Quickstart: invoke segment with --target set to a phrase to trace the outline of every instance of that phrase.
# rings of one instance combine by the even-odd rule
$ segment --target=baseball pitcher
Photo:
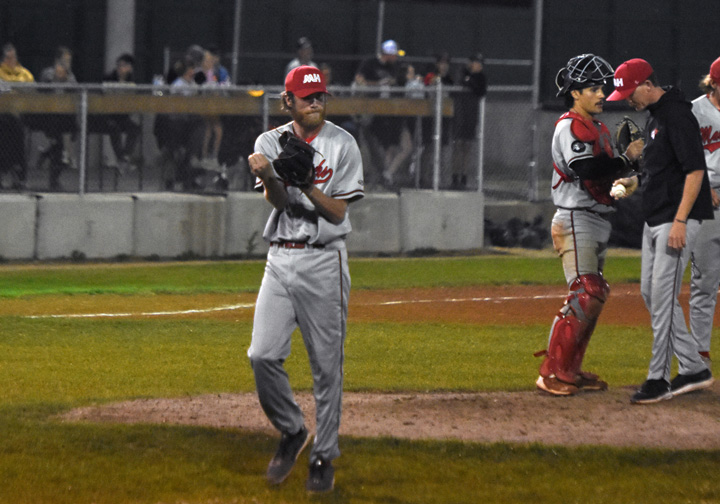
[[[295,401],[283,363],[290,353],[292,332],[299,327],[308,355],[313,376],[317,431],[310,456],[310,467],[306,487],[309,492],[331,491],[335,482],[332,460],[339,456],[338,435],[341,413],[344,347],[350,283],[345,238],[351,230],[347,206],[364,196],[362,160],[357,143],[348,132],[325,119],[328,92],[322,71],[312,66],[299,66],[286,75],[283,107],[292,115],[292,121],[258,137],[253,154],[249,156],[249,168],[257,178],[256,189],[264,190],[265,198],[274,206],[262,236],[270,245],[265,272],[257,299],[251,343],[248,354],[253,369],[260,404],[271,422],[282,434],[278,450],[268,466],[266,477],[271,484],[279,484],[286,479],[309,438],[302,411]]]

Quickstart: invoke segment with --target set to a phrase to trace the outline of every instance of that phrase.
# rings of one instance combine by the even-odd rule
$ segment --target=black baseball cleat
[[[672,395],[675,396],[690,392],[692,391],[704,389],[710,387],[714,381],[711,371],[706,369],[697,373],[689,375],[685,375],[679,374],[671,381],[670,388]]]
[[[332,490],[334,486],[334,469],[330,461],[327,461],[321,458],[316,458],[310,463],[309,474],[306,484],[306,491],[313,493],[317,493],[328,492]]]
[[[266,477],[270,484],[277,485],[283,482],[289,475],[298,457],[309,441],[309,434],[304,425],[299,432],[295,434],[282,433],[281,441],[276,453],[270,462],[267,469]]]
[[[670,385],[666,380],[660,379],[648,379],[643,383],[641,387],[630,399],[631,404],[650,404],[659,402],[665,400],[671,399],[674,396],[670,390]]]

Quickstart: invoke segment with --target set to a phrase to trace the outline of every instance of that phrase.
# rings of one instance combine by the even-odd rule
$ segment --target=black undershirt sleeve
[[[575,161],[570,164],[570,168],[574,171],[581,180],[592,180],[619,175],[627,165],[626,161],[620,156],[612,158],[605,154],[589,158],[580,159]]]

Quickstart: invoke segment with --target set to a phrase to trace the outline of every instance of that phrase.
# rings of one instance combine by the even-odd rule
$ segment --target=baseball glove
[[[279,140],[282,150],[277,159],[272,162],[274,168],[279,177],[289,185],[304,189],[311,187],[315,178],[315,171],[313,160],[315,150],[308,144],[287,130],[281,134]]]
[[[626,116],[617,124],[615,139],[615,144],[618,154],[624,154],[626,151],[630,143],[643,137],[643,132],[632,119]]]

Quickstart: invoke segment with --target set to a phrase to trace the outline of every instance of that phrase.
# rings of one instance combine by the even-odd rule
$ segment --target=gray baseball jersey
[[[609,213],[615,211],[612,206],[602,204],[595,200],[583,186],[581,181],[569,165],[575,161],[594,157],[604,152],[612,156],[611,140],[608,131],[600,121],[592,121],[591,127],[596,129],[593,141],[588,141],[590,135],[581,137],[575,133],[573,123],[580,120],[566,114],[556,124],[552,142],[552,157],[554,165],[554,170],[552,178],[552,198],[555,205],[560,208],[571,209],[588,209],[598,213]],[[588,125],[591,121],[585,120],[583,124]]]
[[[318,457],[328,461],[339,456],[338,435],[341,413],[344,351],[350,282],[345,237],[352,230],[347,211],[342,222],[334,224],[322,217],[308,198],[297,187],[287,186],[289,202],[282,210],[273,209],[262,236],[271,244],[255,310],[252,339],[248,354],[252,364],[260,404],[273,425],[282,432],[295,433],[304,425],[303,412],[295,401],[283,363],[290,354],[292,333],[299,327],[307,350],[313,377],[316,408],[316,435],[310,459]],[[315,186],[329,196],[338,199],[355,200],[364,196],[362,160],[356,141],[348,132],[330,122],[326,122],[317,137],[307,140],[316,150],[314,160],[316,173]],[[292,122],[263,134],[256,140],[255,151],[263,154],[271,161],[276,159],[281,150],[278,140],[283,131],[292,130]]]
[[[691,256],[692,263],[690,310],[690,325],[691,333],[698,343],[699,351],[709,353],[712,333],[713,322],[720,282],[720,209],[715,208],[714,219],[703,221],[696,244]],[[713,190],[720,193],[720,112],[705,94],[693,100],[693,112],[699,123],[710,184]]]
[[[358,199],[364,196],[363,166],[360,151],[354,139],[348,132],[327,120],[321,131],[309,144],[316,150],[314,161],[316,168],[315,185],[328,196],[339,199]],[[288,207],[282,211],[274,209],[268,221],[263,234],[264,239],[269,242],[285,241],[306,242],[312,244],[326,244],[345,237],[352,229],[347,213],[342,223],[336,225],[318,217],[312,204],[299,188],[287,187],[289,202]],[[271,161],[277,158],[282,150],[278,140],[283,131],[292,131],[292,121],[259,136],[255,144],[255,152],[261,152]],[[255,189],[262,190],[262,183],[257,179]]]
[[[571,284],[578,276],[585,274],[602,273],[611,229],[611,225],[605,217],[615,210],[612,206],[601,204],[592,197],[570,166],[574,161],[593,157],[611,150],[609,132],[599,121],[582,120],[583,127],[595,128],[596,132],[586,129],[590,134],[576,134],[578,125],[573,128],[573,122],[580,120],[565,113],[556,124],[552,142],[552,154],[554,166],[552,181],[552,199],[558,209],[552,220],[552,236],[555,249],[561,257],[567,283]]]

